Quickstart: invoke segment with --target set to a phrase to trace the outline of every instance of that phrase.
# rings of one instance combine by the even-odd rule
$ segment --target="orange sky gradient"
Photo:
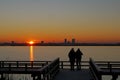
[[[23,0],[18,1],[12,0],[8,0],[4,1],[0,1],[0,42],[9,42],[13,41],[18,42],[25,42],[33,40],[33,41],[38,42],[44,41],[45,42],[63,42],[66,37],[70,42],[72,38],[76,38],[76,42],[90,42],[95,43],[93,42],[104,43],[116,43],[120,42],[120,14],[120,1],[116,0],[105,0],[107,1],[101,0],[97,1],[93,0],[84,0],[86,1],[80,0],[60,0],[62,1],[56,0],[34,0],[36,1],[29,0],[21,1]]]

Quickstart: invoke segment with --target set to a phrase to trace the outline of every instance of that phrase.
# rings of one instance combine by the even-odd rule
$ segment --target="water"
[[[37,60],[52,60],[58,57],[60,57],[60,60],[68,60],[68,54],[71,48],[74,48],[75,50],[75,51],[79,48],[80,48],[84,55],[83,56],[82,60],[86,60],[88,61],[91,56],[94,60],[107,61],[120,61],[120,46],[32,46],[34,47],[26,46],[1,46],[0,49],[0,60],[17,60],[21,61],[26,60],[28,61],[32,59],[31,58],[36,61]]]
[[[26,60],[29,61],[46,60],[53,60],[58,57],[60,57],[60,60],[68,60],[68,54],[71,48],[74,48],[75,50],[76,51],[79,47],[83,53],[83,57],[82,60],[88,61],[90,57],[94,59],[96,61],[120,61],[120,46],[0,46],[0,60],[13,60],[22,61]],[[9,78],[11,78],[11,80],[32,80],[31,76],[30,75],[24,76],[26,75],[11,75],[13,74],[9,75]],[[103,79],[105,80],[109,80],[112,78],[109,76],[103,76]],[[119,80],[120,80],[120,78],[118,79]]]

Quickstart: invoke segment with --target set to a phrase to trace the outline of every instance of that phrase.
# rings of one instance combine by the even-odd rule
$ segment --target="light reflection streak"
[[[33,46],[30,46],[30,60],[31,62],[34,61],[34,55],[33,50]]]

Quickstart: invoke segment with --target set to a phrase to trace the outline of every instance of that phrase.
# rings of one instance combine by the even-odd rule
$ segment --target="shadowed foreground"
[[[84,70],[79,71],[81,70],[77,71],[64,70],[60,70],[60,72],[56,75],[55,80],[90,80],[91,78],[90,74],[88,69],[84,69]]]

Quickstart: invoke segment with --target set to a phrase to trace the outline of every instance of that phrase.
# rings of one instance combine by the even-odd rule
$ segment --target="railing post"
[[[48,73],[50,69],[51,66],[47,67],[47,69],[45,71],[45,73]],[[49,74],[47,74],[46,78],[47,76],[47,80],[49,80]]]
[[[17,69],[19,66],[19,62],[17,60],[16,64],[17,62]]]
[[[108,63],[108,68],[110,71],[111,73],[112,69],[112,63],[111,65],[109,61]]]
[[[63,69],[63,61],[61,61],[61,69]]]
[[[25,71],[27,71],[27,62],[25,65]]]
[[[31,61],[30,62],[31,68],[33,68],[33,63],[35,62]]]
[[[45,64],[42,64],[42,68],[44,65]]]
[[[1,60],[0,62],[0,69],[1,67]]]
[[[45,80],[45,73],[43,73],[43,80]]]
[[[118,76],[117,74],[113,74],[112,77],[112,79],[110,80],[117,80]]]
[[[98,76],[98,80],[102,80],[102,75],[98,74],[97,78]]]
[[[11,63],[9,63],[9,71],[11,71]]]
[[[110,64],[110,72],[112,72],[112,64]]]
[[[2,61],[2,67],[4,67],[4,61]]]
[[[33,80],[36,80],[35,76],[33,76]]]
[[[36,80],[36,75],[35,74],[31,74],[31,77],[33,77],[33,80]]]
[[[1,80],[5,79],[3,78],[3,74],[1,74]]]
[[[41,75],[38,75],[37,80],[42,80],[41,77]]]
[[[60,69],[60,60],[58,60],[58,72]]]
[[[108,70],[110,67],[110,62],[108,62]]]
[[[48,64],[48,61],[45,63]]]

